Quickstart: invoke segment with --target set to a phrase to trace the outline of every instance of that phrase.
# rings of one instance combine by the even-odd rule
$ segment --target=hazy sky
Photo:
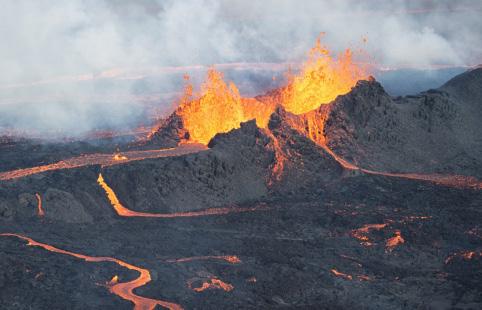
[[[97,125],[98,117],[93,120],[92,115],[99,104],[114,112],[109,122],[120,124],[130,119],[139,108],[140,82],[146,74],[157,77],[156,82],[170,85],[159,85],[159,91],[181,89],[167,76],[177,69],[168,67],[204,65],[238,62],[299,62],[321,31],[326,32],[324,42],[336,52],[348,47],[360,47],[363,36],[369,40],[362,46],[376,63],[388,66],[471,65],[482,62],[482,1],[459,0],[455,1],[402,1],[371,0],[367,1],[343,0],[324,1],[318,0],[230,0],[222,1],[182,0],[176,1],[162,0],[73,0],[65,1],[43,0],[2,0],[0,13],[0,37],[2,41],[0,51],[0,113],[8,113],[11,123],[38,123],[37,127],[57,126],[62,129],[74,121],[82,124],[75,127],[87,130]],[[197,68],[180,68],[179,72],[189,71]],[[0,131],[3,124],[0,116]],[[42,121],[35,115],[42,115]]]

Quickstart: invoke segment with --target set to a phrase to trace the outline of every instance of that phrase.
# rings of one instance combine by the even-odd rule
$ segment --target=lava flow
[[[457,257],[467,261],[469,261],[477,257],[482,257],[482,251],[477,252],[475,251],[461,251],[448,256],[445,261],[445,264],[447,264],[454,260]]]
[[[182,309],[181,305],[160,300],[152,299],[137,295],[132,291],[137,288],[145,285],[151,281],[150,272],[146,269],[141,268],[130,264],[118,259],[110,257],[94,257],[63,250],[47,244],[38,242],[30,238],[21,235],[10,233],[2,233],[0,236],[12,236],[27,241],[29,246],[36,246],[52,252],[72,256],[90,262],[113,262],[121,266],[139,272],[139,277],[134,280],[127,282],[118,282],[116,276],[108,285],[110,292],[126,300],[131,301],[134,305],[134,309],[138,310],[149,309],[153,309],[158,305],[169,309],[176,310]]]
[[[333,274],[338,277],[340,277],[346,280],[352,280],[353,278],[352,276],[339,271],[335,269],[331,269],[332,274]]]
[[[260,206],[241,208],[214,208],[206,209],[198,211],[182,212],[170,213],[150,213],[133,211],[123,206],[120,202],[115,193],[112,189],[105,181],[101,173],[97,180],[99,185],[103,188],[106,193],[107,197],[111,204],[114,209],[119,216],[126,217],[140,217],[163,218],[193,217],[213,215],[223,215],[231,213],[236,213],[260,210],[266,208],[264,205]]]
[[[37,199],[37,213],[39,217],[43,217],[45,214],[44,210],[43,210],[41,197],[37,192],[35,195]]]
[[[197,292],[201,292],[206,290],[209,289],[221,289],[227,292],[234,290],[234,286],[223,281],[217,278],[213,277],[205,281],[203,281],[201,286],[199,287],[194,287],[192,283],[196,281],[194,280],[196,279],[188,281],[188,287],[193,290]]]
[[[360,228],[352,231],[352,236],[362,242],[361,243],[361,244],[366,246],[370,246],[373,244],[372,243],[367,235],[371,230],[380,230],[386,227],[389,224],[383,223],[385,224],[367,224]]]
[[[190,257],[175,259],[169,259],[165,261],[167,262],[171,262],[175,263],[188,262],[199,260],[209,260],[213,259],[218,260],[223,260],[231,264],[236,264],[241,263],[241,261],[237,256],[231,255],[224,255],[222,256],[198,256]]]
[[[0,181],[5,180],[9,180],[23,177],[48,171],[63,169],[69,169],[93,165],[109,166],[132,161],[137,161],[150,158],[154,158],[178,156],[187,154],[196,153],[207,149],[205,145],[192,143],[188,143],[186,144],[182,144],[175,148],[155,150],[137,151],[129,151],[124,153],[124,155],[114,154],[90,154],[72,158],[54,163],[35,167],[27,168],[4,172],[0,172]]]

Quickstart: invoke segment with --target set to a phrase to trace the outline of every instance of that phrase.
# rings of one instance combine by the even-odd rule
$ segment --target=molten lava
[[[132,161],[137,161],[152,158],[179,156],[203,151],[207,149],[205,145],[192,143],[186,143],[175,148],[171,148],[154,150],[130,151],[126,152],[120,159],[116,159],[116,154],[102,154],[102,153],[83,155],[71,158],[54,163],[45,165],[28,168],[19,169],[11,171],[0,172],[0,181],[6,180],[10,180],[27,176],[44,172],[65,169],[69,169],[93,165],[98,165],[107,166],[121,164]]]
[[[241,122],[245,120],[241,101],[242,99],[236,86],[231,82],[228,86],[223,80],[223,74],[213,69],[208,70],[207,78],[201,88],[201,93],[197,99],[193,100],[193,89],[192,85],[188,83],[184,90],[184,94],[181,100],[181,104],[178,110],[179,115],[182,117],[184,126],[190,133],[190,140],[206,144],[215,134],[225,132],[235,128],[239,128]]]
[[[118,161],[128,160],[129,159],[125,156],[120,154],[116,154],[113,156],[113,160]]]
[[[204,216],[213,215],[223,215],[231,213],[250,212],[248,211],[266,210],[266,205],[260,205],[252,207],[240,208],[227,208],[229,207],[221,208],[213,208],[197,211],[184,212],[170,213],[150,213],[133,211],[123,206],[120,202],[115,193],[112,189],[105,181],[101,173],[98,177],[97,182],[103,189],[106,193],[107,197],[111,204],[114,209],[119,216],[128,217],[140,217],[163,218],[192,217]]]
[[[94,257],[63,250],[47,244],[38,242],[30,238],[21,235],[9,233],[2,233],[0,236],[8,236],[15,237],[27,241],[29,246],[35,246],[40,247],[51,252],[72,256],[89,262],[113,262],[121,266],[138,272],[140,277],[128,282],[118,282],[118,278],[116,276],[108,283],[109,291],[118,296],[133,303],[136,310],[147,309],[153,309],[158,305],[173,310],[179,310],[183,309],[180,305],[160,300],[152,299],[136,295],[133,291],[137,288],[145,285],[151,281],[150,272],[146,269],[141,268],[130,264],[118,259],[110,257]]]
[[[331,269],[332,274],[333,274],[338,277],[340,277],[346,280],[352,280],[353,278],[352,276],[339,271],[335,269]]]
[[[366,246],[370,246],[373,244],[372,243],[369,237],[367,236],[371,230],[380,230],[386,227],[389,224],[383,223],[385,224],[367,224],[362,227],[351,232],[352,236],[362,242],[361,243],[361,244]]]
[[[43,217],[45,214],[44,210],[43,210],[41,197],[37,192],[35,195],[37,199],[37,214],[39,217]]]
[[[335,59],[327,48],[321,45],[321,38],[318,38],[315,46],[310,50],[308,59],[304,64],[301,71],[298,75],[293,75],[289,76],[289,82],[287,87],[282,91],[282,104],[286,110],[295,114],[302,114],[317,108],[322,104],[326,104],[332,101],[338,96],[348,93],[358,80],[366,79],[368,75],[365,69],[354,63],[351,50],[347,49]]]
[[[200,94],[193,94],[193,88],[186,76],[187,83],[177,113],[182,118],[184,126],[190,135],[189,140],[205,144],[218,133],[226,132],[239,127],[240,123],[256,118],[257,125],[262,128],[267,127],[270,115],[274,112],[277,105],[282,105],[287,110],[295,114],[305,113],[334,100],[338,95],[347,94],[358,80],[367,78],[368,74],[361,66],[354,63],[352,59],[352,52],[347,50],[336,59],[330,53],[326,48],[321,46],[319,38],[316,44],[311,50],[307,61],[298,75],[289,75],[289,82],[287,86],[264,96],[259,100],[252,98],[243,98],[234,84],[223,82],[223,74],[211,68],[208,72],[206,80],[202,86]]]
[[[395,231],[395,235],[396,236],[392,237],[386,241],[386,246],[388,251],[391,251],[399,245],[404,243],[405,241],[401,234],[401,233],[400,229]]]
[[[165,261],[169,262],[173,262],[177,263],[188,262],[199,260],[209,260],[213,259],[218,260],[223,260],[231,264],[236,264],[241,263],[241,261],[237,256],[233,255],[225,255],[223,256],[200,256],[188,257],[176,259],[170,259]]]
[[[193,284],[194,281],[188,281],[188,287],[193,290],[197,292],[201,292],[210,289],[221,289],[227,292],[234,290],[234,286],[230,284],[226,283],[221,280],[217,278],[211,278],[203,282],[200,287],[194,287]]]
[[[445,264],[447,264],[454,260],[455,258],[459,258],[466,261],[469,261],[475,258],[479,258],[482,257],[482,251],[477,252],[475,251],[460,251],[462,252],[457,252],[453,254],[448,256],[445,261]]]

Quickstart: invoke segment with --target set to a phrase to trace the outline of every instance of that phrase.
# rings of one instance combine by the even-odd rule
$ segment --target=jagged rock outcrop
[[[457,77],[438,90],[430,90],[419,95],[393,99],[386,93],[381,85],[375,81],[360,81],[349,94],[339,97],[334,101],[324,129],[324,133],[328,146],[338,154],[362,167],[377,170],[408,172],[434,172],[482,175],[482,142],[479,138],[482,136],[480,100],[472,100],[468,98],[479,98],[480,85],[477,81],[482,73],[482,69],[476,69]],[[465,81],[459,85],[467,85],[469,96],[459,95],[465,92],[456,86],[460,78]],[[473,85],[465,79],[475,81]]]
[[[270,167],[274,159],[274,154],[267,146],[271,141],[252,121],[244,124],[238,129],[225,134],[219,134],[210,143],[211,150],[185,156],[160,160],[146,160],[117,167],[116,166],[105,168],[103,174],[106,180],[116,191],[123,203],[130,208],[138,211],[165,212],[188,211],[213,207],[222,207],[232,204],[238,204],[260,199],[265,197],[268,192],[266,177],[269,173]]]
[[[183,120],[175,110],[168,118],[163,121],[147,140],[140,142],[144,146],[169,147],[173,147],[179,144],[181,141],[189,139],[189,133],[184,127]]]

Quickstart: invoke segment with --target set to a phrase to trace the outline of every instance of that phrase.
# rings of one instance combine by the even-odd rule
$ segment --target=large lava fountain
[[[308,60],[304,63],[300,72],[296,75],[288,74],[288,85],[263,97],[262,101],[252,98],[243,98],[233,83],[226,84],[221,73],[212,68],[208,72],[206,80],[202,85],[200,93],[195,94],[187,76],[187,83],[177,114],[182,118],[185,129],[190,133],[190,141],[206,144],[217,133],[226,132],[239,127],[240,123],[255,118],[259,127],[263,128],[267,126],[270,116],[274,111],[277,105],[283,106],[286,110],[295,114],[303,114],[333,100],[339,95],[347,94],[358,80],[366,79],[368,75],[366,68],[353,62],[352,52],[348,49],[337,57],[333,57],[327,48],[321,45],[320,39],[318,39],[315,46],[310,50]]]

